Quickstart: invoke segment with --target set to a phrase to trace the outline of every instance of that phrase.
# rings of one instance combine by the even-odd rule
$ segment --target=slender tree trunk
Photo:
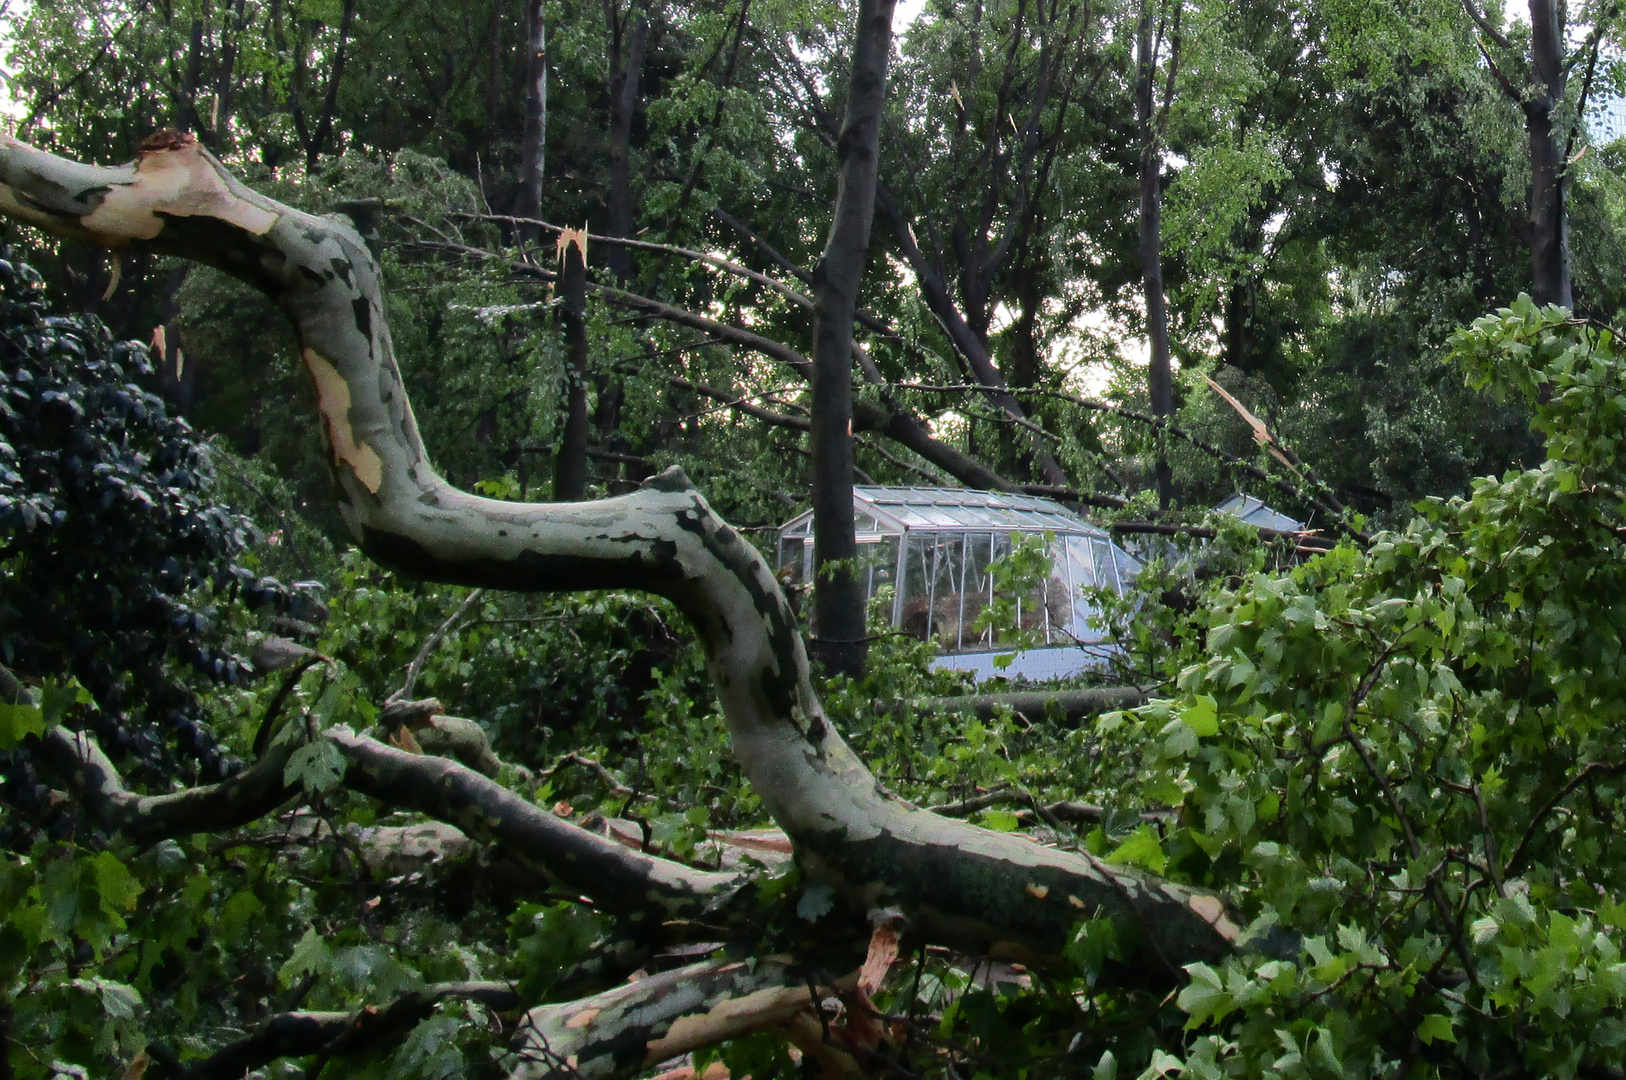
[[[1160,420],[1173,416],[1172,372],[1168,334],[1168,318],[1162,272],[1160,223],[1162,159],[1154,119],[1154,90],[1157,62],[1154,52],[1152,0],[1142,0],[1137,33],[1137,65],[1136,100],[1140,147],[1140,194],[1139,249],[1142,267],[1149,352],[1148,378],[1152,412]],[[1167,510],[1173,499],[1172,472],[1160,443],[1155,468],[1160,505]]]
[[[240,53],[240,40],[246,28],[246,0],[236,0],[230,19],[222,33],[223,45],[209,127],[211,138],[216,148],[223,149],[226,142],[223,132],[223,125],[228,125],[234,103],[234,84],[237,60]]]
[[[196,105],[196,97],[201,74],[204,28],[202,18],[194,18],[191,23],[187,62],[180,95],[174,109],[176,129],[185,134],[195,133],[201,125]]]
[[[610,125],[609,189],[606,198],[606,233],[614,237],[626,237],[632,232],[633,203],[630,185],[630,149],[632,129],[639,97],[642,70],[650,23],[635,1],[626,14],[626,19],[612,25],[612,63],[609,83]],[[630,276],[631,270],[628,248],[613,244],[606,255],[606,265],[619,283],[625,283]],[[611,3],[612,20],[617,17]]]
[[[883,185],[879,195],[879,206],[897,240],[901,252],[915,274],[918,287],[930,310],[979,385],[986,388],[985,396],[1010,418],[1020,423],[1027,421],[1027,412],[1016,398],[1005,389],[1006,383],[983,337],[979,336],[953,301],[946,283],[918,246],[908,222],[895,200],[888,195]],[[1043,482],[1058,486],[1069,486],[1071,481],[1050,452],[1041,444],[1035,444],[1035,456]]]
[[[528,0],[526,21],[527,64],[525,87],[524,125],[521,148],[521,177],[516,205],[516,215],[525,218],[540,218],[541,199],[545,172],[547,116],[547,29],[543,0]],[[540,242],[540,230],[534,226],[522,226],[519,232],[523,241],[532,245]]]
[[[816,583],[813,621],[817,654],[829,673],[861,677],[866,659],[865,595],[856,572],[857,545],[854,538],[852,404],[853,321],[874,217],[881,117],[895,0],[861,0],[855,34],[847,109],[837,147],[840,175],[832,223],[824,251],[814,270],[814,338],[811,441]]]
[[[566,244],[561,282],[564,300],[562,318],[566,348],[566,416],[556,461],[554,497],[560,501],[578,501],[585,496],[588,440],[587,396],[585,383],[587,350],[585,323],[586,268],[584,238]]]
[[[1530,92],[1523,101],[1529,146],[1532,180],[1530,206],[1533,297],[1537,303],[1573,307],[1567,215],[1567,162],[1563,161],[1567,135],[1553,119],[1565,97],[1566,75],[1563,59],[1563,28],[1556,0],[1530,0],[1532,64]]]
[[[337,97],[342,79],[351,29],[357,6],[357,0],[345,0],[338,31],[338,41],[323,105],[323,112],[307,147],[306,167],[308,172],[315,169],[319,156],[326,150],[331,139],[337,110]]]

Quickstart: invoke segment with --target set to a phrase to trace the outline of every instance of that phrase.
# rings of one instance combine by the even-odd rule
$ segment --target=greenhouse
[[[1014,494],[945,488],[859,486],[854,489],[856,536],[867,597],[891,586],[892,625],[918,638],[936,640],[943,651],[940,664],[986,677],[1001,674],[1039,679],[1074,673],[1096,662],[1105,651],[1100,630],[1088,624],[1095,609],[1085,590],[1103,586],[1120,592],[1141,566],[1138,560],[1113,542],[1109,535],[1052,500]],[[1041,585],[1006,599],[997,595],[997,564],[1023,541],[1048,544],[1051,571]],[[780,531],[778,563],[783,580],[803,583],[812,577],[813,518],[810,510],[789,521]],[[1009,668],[997,669],[993,657],[1011,652],[1016,628],[1000,634],[978,625],[979,617],[996,598],[1012,601],[1016,623],[1029,642],[1036,634],[1044,645],[1024,649]]]

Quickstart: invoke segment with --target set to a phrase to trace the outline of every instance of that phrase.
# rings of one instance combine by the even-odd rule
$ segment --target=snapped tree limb
[[[1219,896],[1075,853],[1055,850],[923,811],[888,795],[824,716],[793,612],[764,559],[673,469],[632,494],[586,503],[526,505],[479,497],[452,487],[429,463],[393,354],[378,263],[349,222],[300,212],[246,188],[191,139],[171,135],[147,145],[135,163],[111,169],[81,165],[0,137],[0,211],[61,236],[115,248],[135,245],[217,266],[269,295],[289,317],[316,391],[343,518],[366,554],[387,567],[441,582],[515,590],[640,589],[669,598],[696,629],[738,760],[764,805],[793,841],[806,879],[829,886],[850,912],[895,905],[923,936],[971,951],[1056,955],[1082,916],[1109,916],[1171,964],[1224,956],[1238,945],[1243,933]],[[462,767],[330,733],[344,751],[359,791],[390,791],[408,805],[485,804],[503,828],[535,828],[539,842],[566,844],[595,859],[594,891],[654,892],[667,901],[710,903],[712,882],[627,851],[601,852],[564,823],[557,838],[524,801]]]

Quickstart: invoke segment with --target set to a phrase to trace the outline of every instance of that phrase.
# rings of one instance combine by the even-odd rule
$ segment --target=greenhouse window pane
[[[907,543],[907,558],[902,609],[899,625],[902,631],[923,640],[928,636],[930,623],[931,587],[935,566],[935,545],[929,536],[909,536]]]
[[[993,533],[972,533],[967,536],[966,582],[962,618],[962,647],[992,644],[991,632],[984,630],[979,632],[974,629],[975,623],[989,603],[992,589],[992,577],[989,565],[992,559]]]

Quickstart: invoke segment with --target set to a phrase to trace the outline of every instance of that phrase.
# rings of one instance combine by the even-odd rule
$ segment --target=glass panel
[[[971,533],[967,537],[966,581],[962,612],[962,647],[992,644],[991,632],[985,630],[979,633],[973,629],[975,622],[990,602],[992,581],[989,565],[991,561],[993,533]]]
[[[1097,570],[1096,584],[1105,587],[1109,587],[1119,592],[1123,592],[1123,583],[1118,573],[1117,562],[1110,542],[1102,539],[1091,539]]]
[[[958,649],[961,644],[961,626],[963,603],[965,560],[964,555],[965,534],[948,534],[939,539],[937,547],[937,578],[934,590],[932,631],[945,651]]]
[[[925,639],[929,632],[932,578],[935,567],[935,544],[930,537],[909,536],[907,543],[907,558],[901,615],[898,625],[902,631],[920,639]]]
[[[991,538],[991,561],[1002,559],[1010,555],[1012,547],[1012,533],[994,533]],[[1009,644],[1014,641],[1014,635],[1010,627],[1002,627],[997,634],[990,634],[990,644],[999,645]],[[990,591],[993,585],[990,580]],[[992,591],[990,597],[992,601]]]
[[[1073,625],[1075,595],[1073,591],[1071,569],[1066,554],[1066,543],[1058,540],[1050,545],[1051,571],[1043,587],[1044,593],[1045,618],[1048,640],[1053,644],[1070,642],[1069,633]]]
[[[894,584],[899,540],[894,535],[879,540],[859,543],[860,566],[866,582],[866,599],[872,599],[880,588]]]
[[[803,557],[804,540],[794,537],[782,537],[779,542],[777,565],[776,569],[782,585],[790,586],[799,585],[804,580],[803,571]]]

